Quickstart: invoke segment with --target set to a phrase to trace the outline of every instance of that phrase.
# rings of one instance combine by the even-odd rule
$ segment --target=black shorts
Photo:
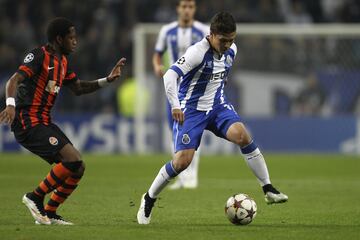
[[[17,128],[13,130],[17,142],[27,149],[31,152],[39,156],[45,160],[50,164],[57,163],[61,161],[61,157],[59,153],[62,148],[68,143],[72,144],[65,134],[63,133],[59,127],[52,123],[48,125],[39,124],[27,130],[19,129]]]

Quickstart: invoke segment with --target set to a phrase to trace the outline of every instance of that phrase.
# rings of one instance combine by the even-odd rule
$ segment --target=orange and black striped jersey
[[[68,59],[63,55],[60,57],[49,52],[47,46],[43,46],[33,50],[26,55],[22,65],[18,68],[17,72],[26,78],[18,85],[16,100],[16,116],[12,128],[20,127],[25,130],[35,126],[40,123],[47,125],[51,123],[51,119],[50,112],[53,106],[57,96],[62,86],[77,80],[76,74],[68,68]]]

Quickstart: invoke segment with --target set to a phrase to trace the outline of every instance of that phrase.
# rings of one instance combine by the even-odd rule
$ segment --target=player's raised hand
[[[174,120],[180,123],[180,125],[182,125],[185,119],[184,113],[183,113],[181,109],[173,109],[172,112],[172,116]]]
[[[110,82],[114,81],[116,79],[120,76],[121,76],[121,68],[125,65],[126,59],[127,58],[121,58],[116,64],[113,68],[111,72],[107,77],[107,81]]]
[[[12,124],[13,121],[15,117],[15,107],[11,106],[7,106],[0,114],[0,124],[4,123],[5,124],[10,124],[8,125]]]

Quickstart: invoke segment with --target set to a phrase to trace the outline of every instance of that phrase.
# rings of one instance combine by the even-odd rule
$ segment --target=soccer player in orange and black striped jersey
[[[119,78],[121,74],[121,69],[125,64],[126,58],[120,59],[106,78],[89,81],[79,80],[75,73],[70,70],[66,56],[75,50],[77,43],[75,26],[66,18],[56,18],[50,22],[47,31],[48,43],[44,46],[35,49],[26,55],[23,63],[9,80],[6,85],[6,107],[0,114],[0,123],[10,124],[16,139],[19,143],[30,151],[39,156],[51,164],[55,164],[44,180],[31,192],[24,195],[22,201],[29,209],[37,224],[53,224],[72,225],[70,221],[65,221],[55,210],[67,199],[77,186],[84,172],[85,167],[80,154],[63,132],[51,121],[50,111],[62,86],[68,87],[77,95],[94,92]],[[52,191],[50,199],[44,208],[44,196]]]

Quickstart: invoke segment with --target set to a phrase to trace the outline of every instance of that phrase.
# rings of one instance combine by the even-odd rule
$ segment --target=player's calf
[[[67,162],[63,163],[64,166],[72,172],[72,173],[69,177],[65,179],[65,181],[54,190],[48,202],[45,207],[48,216],[50,215],[54,216],[58,216],[56,213],[57,209],[59,206],[61,204],[70,196],[77,187],[79,182],[80,181],[85,169],[85,166],[82,161],[76,161],[74,162]],[[56,218],[54,219],[56,220],[63,221],[63,220]]]

